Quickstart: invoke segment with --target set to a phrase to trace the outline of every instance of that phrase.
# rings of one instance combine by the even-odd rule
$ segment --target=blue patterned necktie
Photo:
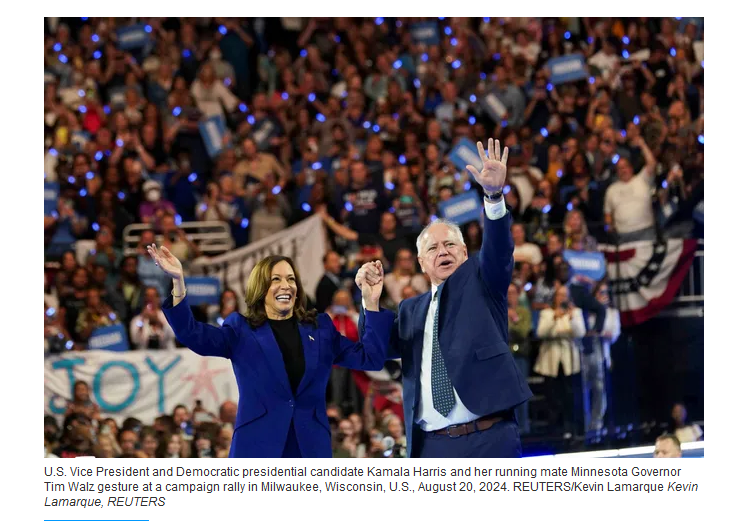
[[[441,290],[441,286],[435,294],[433,300],[437,302],[433,323],[432,348],[431,381],[433,406],[442,416],[447,417],[456,403],[452,384],[447,372],[444,360],[439,347],[438,333],[439,323],[439,297]]]

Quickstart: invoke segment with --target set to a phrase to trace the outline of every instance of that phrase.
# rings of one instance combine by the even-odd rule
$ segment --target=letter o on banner
[[[102,411],[112,413],[119,412],[125,409],[135,400],[140,389],[140,377],[138,371],[132,364],[118,360],[105,363],[95,375],[93,382],[93,393]],[[102,396],[102,380],[105,372],[114,367],[120,367],[129,372],[133,382],[133,389],[125,400],[118,404],[111,404],[104,400]]]
[[[61,415],[65,414],[66,410],[66,400],[62,397],[57,394],[53,394],[49,400],[49,409],[51,413],[57,415]],[[60,401],[60,405],[57,405],[56,401]]]

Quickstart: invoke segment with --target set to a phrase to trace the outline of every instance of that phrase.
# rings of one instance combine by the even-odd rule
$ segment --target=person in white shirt
[[[641,240],[654,240],[656,235],[655,220],[652,203],[651,190],[655,176],[656,160],[642,137],[638,137],[633,144],[640,148],[645,158],[645,166],[639,173],[634,175],[632,163],[626,158],[620,157],[617,163],[617,172],[618,180],[607,189],[604,202],[605,222],[609,229],[616,233],[620,243]]]
[[[512,225],[511,230],[512,235],[515,246],[513,256],[516,263],[525,262],[535,266],[541,263],[543,258],[540,248],[536,244],[532,243],[526,242],[526,236],[525,229],[523,224],[516,223]]]
[[[675,424],[675,429],[674,434],[681,443],[701,441],[703,437],[703,432],[700,426],[696,424],[690,424],[688,420],[686,407],[682,404],[678,403],[674,405],[672,412],[672,418]]]
[[[507,171],[508,147],[501,153],[500,142],[490,139],[487,154],[482,143],[477,142],[478,154],[483,163],[482,172],[472,166],[467,167],[485,193],[483,240],[479,255],[470,257],[460,228],[448,220],[438,220],[425,227],[417,239],[418,260],[422,270],[431,280],[431,291],[404,301],[400,304],[388,346],[388,358],[400,358],[403,375],[403,400],[406,428],[407,456],[413,458],[516,458],[521,457],[521,445],[514,410],[533,395],[518,369],[508,345],[507,310],[507,292],[512,276],[513,263],[510,230],[512,218],[504,203],[503,194]],[[383,286],[383,269],[380,261],[365,263],[354,280],[364,290],[364,309],[375,307]]]
[[[145,301],[142,312],[131,320],[130,327],[130,332],[131,342],[135,349],[175,349],[175,335],[160,307],[160,297],[158,291],[155,287],[146,287],[144,294]]]
[[[228,112],[233,112],[239,103],[238,99],[220,80],[215,77],[214,67],[209,62],[202,66],[199,76],[193,83],[191,89],[191,93],[196,103],[199,110],[204,114],[205,118],[216,116],[220,116],[225,118],[223,107]]]
[[[602,50],[601,50],[588,59],[588,64],[599,69],[604,80],[611,80],[611,76],[620,68],[620,60],[616,52],[616,44],[614,38],[610,37],[604,41]]]
[[[570,438],[574,427],[572,414],[574,406],[572,376],[580,373],[580,351],[576,340],[584,336],[586,331],[582,311],[570,302],[568,289],[563,285],[556,289],[551,307],[541,311],[538,323],[537,334],[542,341],[533,371],[545,377],[548,388],[549,421],[552,427],[562,427],[565,438]]]

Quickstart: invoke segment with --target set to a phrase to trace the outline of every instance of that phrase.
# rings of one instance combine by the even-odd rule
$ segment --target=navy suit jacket
[[[525,378],[518,369],[508,345],[507,294],[513,271],[513,242],[510,234],[511,214],[509,209],[501,219],[491,220],[484,216],[483,242],[480,253],[467,259],[444,283],[439,300],[439,344],[451,382],[465,406],[475,414],[483,416],[511,409],[529,399],[532,395]],[[421,392],[420,379],[424,329],[431,298],[431,292],[405,300],[399,304],[387,358],[402,359],[404,409],[408,455],[412,455],[421,428],[414,422]]]
[[[238,313],[229,314],[221,327],[215,327],[195,320],[186,299],[174,307],[170,296],[163,305],[163,311],[178,340],[197,354],[227,358],[231,361],[239,391],[238,409],[230,453],[231,458],[259,457],[264,458],[277,458],[282,456],[292,420],[302,457],[332,457],[331,432],[326,413],[326,389],[333,364],[360,370],[381,370],[384,364],[393,321],[392,313],[368,312],[362,342],[352,342],[338,333],[328,315],[319,313],[316,325],[300,323],[299,327],[305,358],[305,372],[295,395],[290,386],[281,353],[269,323],[253,329],[245,317]]]

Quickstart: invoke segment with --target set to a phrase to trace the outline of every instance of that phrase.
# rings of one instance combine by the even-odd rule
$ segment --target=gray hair
[[[452,236],[459,241],[461,245],[465,245],[462,232],[459,226],[455,223],[446,219],[437,219],[423,228],[417,239],[416,243],[418,254],[422,255],[422,248],[425,244],[429,228],[438,224],[446,225],[449,229]]]

